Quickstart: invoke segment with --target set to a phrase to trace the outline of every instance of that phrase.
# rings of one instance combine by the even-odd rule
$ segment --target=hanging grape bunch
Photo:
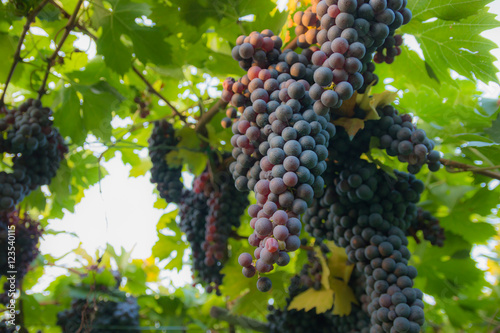
[[[85,299],[76,299],[72,301],[71,308],[57,313],[57,323],[61,328],[63,333],[71,333],[79,331],[81,327],[84,327],[88,325],[92,328],[90,332],[118,332],[124,330],[135,333],[140,332],[139,328],[139,306],[136,298],[128,297],[124,301],[108,300],[100,300],[94,303]]]
[[[56,174],[61,161],[68,150],[58,130],[52,126],[53,122],[52,112],[49,108],[43,107],[39,100],[29,99],[17,108],[10,110],[2,108],[4,116],[0,121],[0,130],[2,134],[0,141],[0,147],[3,153],[13,154],[12,163],[12,173],[0,171],[0,186],[2,190],[0,196],[0,211],[10,211],[32,191],[41,186],[50,184],[51,180]]]
[[[180,228],[186,235],[192,250],[194,280],[205,286],[208,293],[214,290],[220,295],[219,287],[222,283],[223,276],[220,272],[228,256],[228,241],[233,231],[239,227],[241,217],[249,203],[246,193],[239,192],[235,187],[233,179],[227,171],[213,172],[211,180],[209,172],[204,172],[193,181],[193,190],[184,189],[180,205]]]
[[[167,154],[174,150],[179,141],[175,134],[175,130],[170,123],[165,120],[154,121],[154,127],[151,136],[148,141],[149,143],[149,155],[153,165],[151,171],[151,182],[157,185],[157,189],[161,197],[168,202],[180,203],[183,186],[181,179],[182,173],[182,166],[169,166],[167,160]]]
[[[20,282],[27,273],[31,264],[39,254],[38,245],[39,239],[43,231],[38,221],[32,219],[26,214],[21,217],[18,210],[8,212],[0,212],[0,248],[2,253],[6,255],[9,251],[8,249],[12,244],[9,235],[15,236],[15,267],[13,270],[7,261],[7,255],[0,257],[0,269],[1,275],[5,275],[9,271],[17,271],[16,283]],[[9,280],[4,284],[4,294],[0,295],[0,301],[5,304],[8,300]]]

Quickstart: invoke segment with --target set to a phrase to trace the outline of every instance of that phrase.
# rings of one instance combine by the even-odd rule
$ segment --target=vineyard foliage
[[[0,48],[4,63],[0,68],[0,82],[3,89],[13,62],[18,62],[5,94],[5,105],[11,109],[47,90],[41,102],[53,110],[54,124],[70,149],[50,185],[33,190],[21,203],[20,210],[40,219],[45,234],[58,234],[51,229],[51,220],[61,219],[84,198],[85,190],[99,183],[108,173],[101,163],[117,157],[131,167],[129,177],[150,176],[152,161],[145,153],[156,122],[165,119],[174,126],[176,138],[165,152],[168,165],[196,176],[201,175],[214,158],[223,159],[231,150],[231,128],[222,128],[221,121],[226,115],[219,98],[225,77],[238,78],[246,74],[232,58],[231,51],[239,35],[270,29],[287,44],[295,39],[292,14],[309,6],[311,1],[288,0],[286,9],[279,9],[275,0],[144,0],[85,0],[76,18],[72,16],[80,0],[22,1],[13,0],[0,3]],[[394,104],[400,112],[412,114],[446,160],[466,164],[470,168],[443,167],[432,174],[426,167],[416,176],[426,185],[419,206],[437,217],[445,235],[444,247],[433,246],[420,232],[408,238],[412,264],[419,271],[414,285],[425,293],[426,332],[489,332],[500,329],[500,235],[498,215],[500,207],[500,166],[500,115],[498,98],[485,98],[479,87],[485,84],[498,85],[498,69],[493,63],[497,59],[490,53],[498,45],[482,36],[483,32],[500,26],[494,15],[488,12],[489,0],[462,1],[408,0],[407,6],[413,13],[412,21],[397,31],[405,37],[402,52],[392,64],[377,64],[378,84],[371,88],[371,94],[394,92]],[[211,306],[228,307],[232,313],[265,322],[269,300],[276,308],[285,306],[291,278],[300,272],[308,257],[307,251],[299,250],[291,254],[290,263],[268,274],[273,286],[269,293],[258,292],[255,279],[243,279],[238,259],[240,253],[253,251],[246,238],[252,231],[248,214],[243,214],[236,233],[228,237],[230,252],[221,273],[225,276],[216,293],[207,293],[201,288],[188,285],[174,290],[162,271],[177,272],[192,263],[187,255],[191,250],[178,222],[181,212],[175,204],[168,205],[157,190],[158,200],[152,208],[166,211],[157,224],[158,239],[149,258],[131,259],[130,254],[110,246],[100,253],[88,254],[82,248],[66,249],[82,263],[58,277],[42,292],[30,291],[50,266],[58,266],[61,259],[40,253],[21,284],[22,316],[27,331],[60,332],[57,313],[69,309],[74,298],[125,302],[131,296],[137,298],[139,325],[146,327],[185,327],[189,330],[228,329],[228,323],[210,317]],[[372,149],[368,158],[385,170],[407,170],[404,165],[381,150]],[[336,314],[350,312],[351,303],[340,301],[351,297],[344,284],[332,283],[330,293],[334,293]],[[333,298],[319,297],[310,289],[310,296],[303,295],[303,308],[331,309]],[[15,54],[28,16],[41,4],[45,4],[28,30],[18,59]],[[343,124],[353,136],[365,123],[353,121]],[[11,157],[5,155],[0,170],[10,170]],[[72,31],[61,46],[60,41],[68,29]],[[47,59],[52,60],[46,84]],[[180,192],[168,194],[180,201]],[[310,237],[304,230],[300,237]]]

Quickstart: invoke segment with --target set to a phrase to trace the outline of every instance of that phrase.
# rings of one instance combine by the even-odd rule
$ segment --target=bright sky
[[[75,208],[75,213],[67,213],[62,220],[51,220],[49,226],[53,230],[66,232],[56,235],[45,235],[41,243],[41,251],[57,257],[67,253],[76,248],[81,242],[84,249],[94,256],[97,249],[101,253],[109,242],[117,251],[122,247],[127,251],[132,251],[132,258],[148,258],[151,254],[151,249],[157,240],[156,225],[164,211],[153,208],[156,198],[153,192],[154,186],[149,181],[149,172],[146,176],[135,178],[128,178],[130,167],[124,165],[119,158],[114,158],[110,161],[103,164],[110,174],[101,181],[101,192],[98,186],[94,186],[85,192],[85,197]],[[51,277],[66,273],[65,269],[49,267],[43,277],[33,291],[41,291],[51,282]],[[179,286],[191,281],[189,268],[185,267],[180,274],[176,272],[166,273],[166,277],[170,278],[175,286]],[[77,41],[76,46],[83,50],[87,50],[90,56],[95,55],[95,45],[84,36]],[[497,85],[490,84],[489,86],[481,85],[481,89],[490,97],[498,97],[500,89]],[[500,28],[484,33],[484,36],[490,38],[500,45]],[[491,5],[491,12],[500,15],[500,0],[496,0]],[[71,267],[75,265],[73,255],[63,259],[62,264]],[[500,49],[495,49],[492,53],[500,59]],[[476,256],[485,252],[481,249],[475,251]],[[500,61],[495,63],[500,69]],[[78,237],[74,237],[69,233],[75,233]],[[484,269],[484,260],[480,264]],[[172,210],[172,205],[167,208]]]

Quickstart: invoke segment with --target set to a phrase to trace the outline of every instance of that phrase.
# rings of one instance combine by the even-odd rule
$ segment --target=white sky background
[[[69,252],[81,243],[83,248],[93,256],[97,250],[102,254],[107,244],[111,244],[118,253],[122,247],[127,251],[132,251],[132,258],[146,258],[150,256],[152,247],[157,240],[156,225],[164,211],[153,208],[156,197],[153,193],[154,185],[149,182],[149,172],[146,176],[135,178],[128,178],[130,167],[123,164],[118,156],[103,164],[110,174],[101,181],[101,194],[98,185],[92,187],[85,192],[85,197],[75,208],[75,213],[67,213],[62,220],[51,220],[49,226],[53,230],[67,232],[56,235],[45,235],[40,247],[42,252],[58,257]],[[166,284],[171,282],[176,286],[181,286],[191,281],[191,273],[189,267],[185,267],[180,274],[176,272],[165,272]],[[47,267],[46,272],[33,291],[42,291],[55,276],[67,273],[66,269]],[[89,56],[95,55],[95,46],[84,35],[74,45],[88,52]],[[481,84],[481,88],[488,97],[499,97],[500,87],[494,84],[487,85]],[[500,27],[482,34],[500,44]],[[75,266],[74,256],[70,255],[62,260],[62,264],[68,267]],[[496,0],[491,5],[491,12],[500,15],[500,0]],[[487,249],[483,247],[474,251],[475,256],[486,253]],[[495,49],[492,53],[500,59],[500,49]],[[485,260],[480,260],[480,268],[485,268]],[[70,233],[75,233],[78,237],[71,236]],[[500,62],[495,63],[500,69]],[[171,204],[168,209],[173,209]],[[280,0],[280,3],[287,2]]]

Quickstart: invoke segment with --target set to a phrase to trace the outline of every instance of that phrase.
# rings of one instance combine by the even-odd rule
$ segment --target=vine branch
[[[496,169],[500,168],[500,166],[486,167],[478,167],[453,161],[447,159],[441,158],[440,162],[447,167],[446,169],[450,172],[468,172],[468,171],[486,176],[495,179],[500,180],[500,173],[489,170]],[[456,170],[451,171],[455,168]]]
[[[186,117],[179,112],[170,102],[170,101],[165,98],[160,92],[156,90],[143,74],[133,65],[132,66],[133,71],[141,78],[141,79],[147,86],[151,93],[155,94],[158,97],[166,103],[171,109],[179,118],[182,121],[186,124]]]
[[[85,34],[87,35],[94,40],[95,40],[99,39],[84,26],[77,22],[75,22],[75,26]],[[66,19],[68,19],[72,16],[69,13],[54,0],[49,0],[49,2],[57,8]]]
[[[78,13],[83,2],[83,0],[79,0],[76,6],[74,11],[69,19],[67,24],[63,35],[59,43],[54,52],[47,60],[47,66],[43,80],[40,88],[38,92],[38,98],[40,99],[46,92],[45,86],[46,86],[50,70],[55,60],[58,56],[58,54],[67,38],[75,26]]]
[[[210,314],[213,318],[225,321],[231,325],[235,325],[239,326],[243,328],[250,329],[259,332],[269,332],[269,328],[267,324],[250,318],[245,316],[240,316],[234,315],[229,313],[229,310],[219,307],[213,306],[210,311]]]
[[[9,84],[12,78],[17,65],[22,59],[20,55],[22,46],[24,42],[25,38],[30,27],[33,22],[38,14],[48,2],[50,0],[43,0],[36,8],[32,10],[32,12],[28,14],[27,19],[20,37],[18,43],[14,56],[14,60],[9,72],[2,95],[0,98],[0,106],[3,106],[6,93]]]
[[[227,102],[226,102],[221,99],[219,99],[212,107],[199,118],[195,129],[196,129],[197,132],[203,132],[206,126],[206,125],[219,111],[227,106]]]

